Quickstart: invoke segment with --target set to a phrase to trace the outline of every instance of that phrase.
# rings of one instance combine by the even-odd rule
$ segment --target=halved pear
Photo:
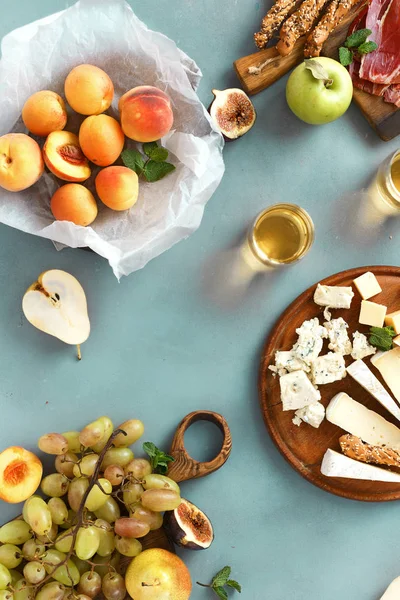
[[[59,339],[65,343],[78,346],[78,357],[80,358],[79,345],[88,339],[90,332],[90,323],[87,308],[87,302],[84,290],[76,278],[67,272],[60,270],[50,270],[41,274],[36,282],[29,287],[23,298],[22,307],[26,317],[31,324],[40,330]]]

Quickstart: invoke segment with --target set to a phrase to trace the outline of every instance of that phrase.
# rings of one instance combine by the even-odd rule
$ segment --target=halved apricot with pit
[[[31,452],[21,447],[9,447],[0,454],[0,498],[5,501],[11,503],[18,503],[25,500],[35,493],[40,484],[43,470],[41,462],[37,456]]]
[[[76,135],[67,131],[54,131],[47,138],[43,150],[44,161],[51,172],[62,180],[74,182],[81,182],[87,180],[91,174],[91,170],[87,159],[83,153]]]

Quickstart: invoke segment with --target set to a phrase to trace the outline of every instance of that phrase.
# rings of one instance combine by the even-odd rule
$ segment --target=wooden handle
[[[196,411],[187,415],[180,423],[175,434],[171,447],[170,454],[174,457],[175,461],[171,463],[168,472],[168,476],[177,482],[203,477],[214,472],[223,466],[227,460],[230,454],[232,446],[231,434],[227,423],[223,416],[217,413],[209,411]],[[193,459],[186,450],[184,443],[184,435],[187,429],[194,423],[203,420],[212,422],[219,428],[223,435],[223,441],[221,451],[213,460],[206,462],[200,462]]]

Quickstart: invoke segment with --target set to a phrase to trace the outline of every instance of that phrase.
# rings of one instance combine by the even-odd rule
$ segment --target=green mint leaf
[[[231,573],[231,567],[227,566],[226,566],[218,572],[212,580],[212,584],[211,582],[212,587],[218,587],[226,585]]]
[[[128,149],[122,152],[121,158],[125,166],[136,172],[139,176],[143,171],[145,163],[143,158],[141,154],[138,150]]]
[[[165,162],[158,162],[151,160],[149,160],[145,167],[144,172],[143,170],[144,175],[148,182],[155,182],[161,179],[170,173],[175,170],[175,166],[169,163]]]
[[[314,78],[324,80],[329,80],[329,75],[324,67],[321,62],[316,59],[307,59],[303,62],[305,62],[305,67],[310,70]]]
[[[383,351],[386,351],[391,349],[393,345],[392,338],[396,336],[395,330],[391,327],[385,327],[381,328],[377,327],[371,327],[370,332],[370,336],[369,340],[370,344]]]
[[[158,149],[158,145],[157,142],[145,142],[147,143],[143,143],[143,152],[150,158],[152,158],[152,155],[154,151]]]
[[[213,587],[212,589],[221,600],[226,600],[228,599],[228,595],[226,591],[225,591],[223,587]]]
[[[241,586],[237,581],[233,580],[228,580],[226,584],[228,586],[233,588],[239,592],[240,594],[242,590]]]
[[[151,155],[151,159],[154,161],[159,162],[165,162],[168,157],[169,153],[167,149],[162,147],[159,147],[153,151]]]
[[[359,53],[364,55],[372,52],[376,50],[377,50],[378,46],[374,41],[368,41],[363,43],[359,46],[357,50]]]
[[[346,67],[350,65],[353,61],[353,53],[349,49],[344,47],[340,47],[339,50],[339,60],[342,65]]]
[[[148,454],[149,457],[155,457],[157,454],[158,449],[157,448],[153,443],[149,442],[145,442],[142,447],[146,454]]]
[[[369,36],[370,34],[371,36],[372,31],[368,29],[362,29],[354,32],[348,37],[344,45],[348,48],[357,48],[366,41]]]
[[[145,453],[149,456],[153,471],[163,474],[167,473],[168,469],[168,463],[176,460],[171,456],[158,449],[153,443],[149,442],[145,442],[143,445],[143,449]]]

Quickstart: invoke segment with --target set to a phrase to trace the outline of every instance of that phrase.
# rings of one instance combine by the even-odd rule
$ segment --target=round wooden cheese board
[[[285,311],[269,336],[262,352],[259,376],[259,396],[264,420],[272,439],[281,453],[296,471],[310,482],[328,492],[350,499],[371,502],[391,501],[400,499],[400,483],[386,483],[324,476],[321,472],[320,467],[325,452],[329,448],[340,452],[339,438],[345,432],[325,419],[317,430],[304,422],[300,427],[293,424],[294,411],[283,411],[280,395],[279,377],[273,374],[267,367],[274,364],[275,352],[279,350],[290,350],[297,339],[296,329],[306,320],[319,316],[321,324],[325,321],[323,314],[324,308],[316,305],[312,299],[316,288],[315,284],[298,297]],[[367,271],[372,271],[376,275],[383,292],[369,300],[388,306],[388,313],[400,309],[400,268],[388,266],[373,266],[351,269],[329,277],[319,283],[332,286],[352,286],[355,293],[350,310],[332,310],[332,318],[342,317],[349,325],[349,336],[356,331],[367,334],[370,328],[358,323],[361,302],[361,298],[352,281]],[[339,392],[345,392],[357,401],[383,416],[387,420],[400,427],[400,423],[348,374],[343,380],[326,385],[319,386],[324,406]],[[390,392],[376,369],[372,368],[374,373],[386,388]],[[352,357],[345,357],[347,367],[352,361]],[[370,357],[363,360],[370,367]],[[322,352],[327,351],[327,343]]]

